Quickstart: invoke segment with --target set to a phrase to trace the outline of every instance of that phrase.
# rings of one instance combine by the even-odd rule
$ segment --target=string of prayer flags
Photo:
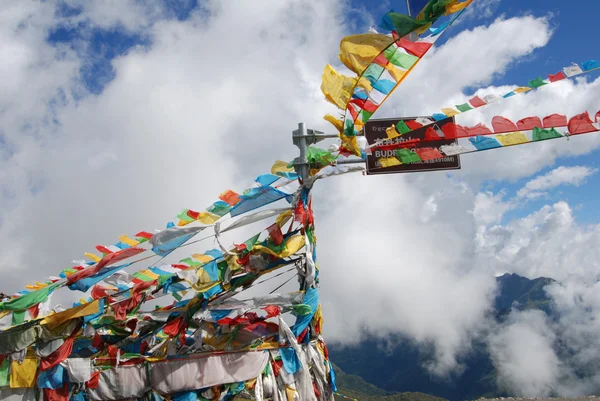
[[[435,119],[439,121],[448,117],[452,117],[497,101],[504,98],[508,98],[516,95],[530,92],[539,88],[568,78],[572,78],[584,74],[600,69],[600,64],[594,60],[582,62],[581,67],[576,64],[562,68],[563,70],[555,74],[548,74],[546,79],[540,77],[530,80],[527,86],[518,87],[502,95],[497,95],[491,94],[481,97],[475,96],[465,103],[449,107],[443,108],[441,113],[434,114]]]
[[[342,75],[336,72],[330,65],[326,66],[323,76],[321,89],[326,99],[345,112],[342,122],[329,114],[324,118],[333,124],[340,134],[341,144],[340,154],[363,155],[355,137],[364,125],[412,70],[432,46],[444,29],[451,25],[454,21],[471,2],[471,0],[460,3],[453,1],[441,0],[433,2],[437,4],[428,8],[420,20],[392,12],[387,14],[382,21],[382,29],[392,32],[392,36],[371,33],[362,35],[354,35],[342,39],[340,46],[340,61],[358,76],[354,78]],[[413,32],[424,33],[441,15],[457,14],[441,30],[429,36],[413,42],[406,38],[407,34]]]
[[[458,142],[448,145],[442,145],[435,149],[434,144],[441,138],[435,138],[420,140],[402,141],[397,137],[370,146],[370,150],[375,149],[393,151],[393,156],[383,156],[378,159],[378,163],[382,168],[412,163],[431,162],[436,162],[451,156],[547,140],[563,138],[575,135],[580,135],[600,131],[600,125],[597,119],[592,120],[588,112],[584,112],[567,119],[566,115],[552,114],[543,118],[535,117],[523,118],[515,123],[505,117],[497,116],[492,119],[493,131],[481,123],[473,127],[464,127],[452,122],[445,124],[440,131],[443,139],[454,139]],[[560,132],[559,128],[566,128],[565,132]]]

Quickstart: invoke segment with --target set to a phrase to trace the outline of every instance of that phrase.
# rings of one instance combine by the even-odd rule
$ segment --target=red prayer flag
[[[279,306],[273,305],[269,305],[263,308],[267,313],[266,319],[273,317],[277,316],[280,314],[281,310]]]
[[[427,52],[433,45],[432,43],[422,42],[412,42],[406,38],[402,38],[396,42],[398,46],[403,48],[409,53],[415,56],[420,58],[424,56]]]
[[[92,347],[99,350],[103,343],[103,341],[100,335],[96,333],[93,338],[91,343]]]
[[[271,238],[275,244],[276,245],[280,245],[283,241],[283,235],[281,230],[278,224],[274,223],[274,224],[268,227],[267,230],[268,231]]]
[[[475,108],[477,108],[486,105],[487,103],[477,96],[474,96],[473,98],[469,100],[469,103]]]
[[[573,135],[582,134],[596,131],[598,130],[593,124],[592,119],[591,121],[588,111],[582,113],[571,118],[568,123],[568,129],[570,134]]]
[[[597,123],[599,121],[600,117],[600,111],[598,111],[595,115],[595,122]]]
[[[548,77],[550,81],[550,82],[554,82],[562,80],[566,78],[565,74],[562,71],[555,74],[549,74]]]
[[[198,218],[199,214],[200,213],[192,210],[188,210],[186,213],[188,217],[189,217],[195,220]]]
[[[486,126],[480,123],[473,127],[471,127],[465,128],[467,133],[467,136],[471,136],[488,135],[492,134],[491,130]]]
[[[39,311],[39,304],[37,304],[32,307],[28,309],[32,318],[35,319],[38,317]]]
[[[441,129],[444,134],[445,139],[456,139],[458,134],[457,131],[457,125],[454,123],[448,123],[444,125],[443,125]]]
[[[492,126],[495,133],[504,133],[517,131],[518,129],[514,122],[504,117],[500,116],[495,116],[492,120]]]
[[[107,297],[111,295],[106,291],[113,291],[113,289],[111,288],[103,287],[99,285],[92,286],[92,290],[90,294],[91,298],[95,299],[99,299]]]
[[[359,108],[372,113],[376,111],[379,106],[371,101],[367,99],[368,100],[360,99],[352,99],[349,103],[358,106]],[[358,112],[350,105],[349,105],[348,109],[351,113],[355,121],[358,116]]]
[[[444,157],[438,149],[426,147],[427,148],[417,148],[415,151],[422,161],[431,160]]]
[[[114,252],[104,246],[100,245],[97,245],[96,248],[98,251],[104,254],[109,254]]]
[[[423,127],[423,125],[419,123],[415,120],[407,120],[409,121],[405,121],[405,124],[412,130],[410,131]]]
[[[46,370],[51,368],[59,364],[63,361],[66,360],[71,353],[73,348],[74,336],[70,336],[70,337],[66,339],[62,345],[47,357],[41,358],[40,365],[40,370]]]
[[[239,203],[241,199],[240,200],[239,194],[231,190],[226,190],[226,191],[220,194],[219,198],[231,206],[235,206],[238,202]]]
[[[294,210],[294,220],[299,223],[304,224],[305,224],[307,217],[304,207],[304,205],[302,202],[298,202],[296,207]]]
[[[385,67],[389,64],[389,60],[384,57],[386,56],[382,53],[381,52],[373,61],[373,63],[375,63],[379,65],[380,66]]]
[[[143,231],[142,231],[134,235],[137,237],[145,238],[147,239],[151,239],[153,235],[153,234]]]
[[[564,127],[568,125],[567,117],[564,115],[557,114],[553,114],[548,116],[543,119],[543,128],[545,128]]]
[[[517,126],[519,130],[532,130],[537,127],[540,128],[543,126],[541,121],[539,117],[527,117],[523,119],[522,119],[517,122]]]
[[[427,141],[431,141],[440,140],[442,139],[438,134],[433,127],[428,127],[425,133],[424,140]]]
[[[61,388],[57,389],[43,388],[43,401],[69,401],[69,386],[67,382]]]
[[[109,254],[105,256],[95,265],[89,268],[80,271],[67,277],[67,284],[71,284],[85,278],[92,276],[96,274],[105,266],[111,265],[118,262],[138,254],[145,251],[143,248],[132,247]]]
[[[97,372],[93,372],[89,381],[87,382],[86,383],[86,387],[89,389],[93,389],[98,388],[100,375],[101,372],[99,371],[95,371]]]
[[[163,329],[164,333],[170,336],[170,337],[174,337],[178,334],[179,334],[181,330],[185,323],[183,316],[179,316],[166,324]]]

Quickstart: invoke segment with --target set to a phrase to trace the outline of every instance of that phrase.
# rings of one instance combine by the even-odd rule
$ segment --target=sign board
[[[410,172],[419,172],[460,169],[460,156],[451,156],[435,159],[389,167],[382,167],[378,160],[380,158],[394,156],[394,150],[381,150],[373,149],[370,155],[368,153],[366,163],[368,175]],[[396,125],[400,121],[414,120],[419,117],[402,117],[402,118],[370,120],[365,124],[364,133],[367,142],[371,145],[381,140],[385,140],[384,145],[391,145],[417,139],[423,141],[428,127],[433,127],[436,131],[441,132],[441,128],[446,124],[454,122],[454,118],[450,117],[444,120],[438,121],[433,126],[426,126],[407,133],[391,140],[387,139],[386,129],[392,125]],[[413,150],[422,147],[434,148],[457,143],[456,139],[431,141],[423,143],[414,143],[409,149]],[[424,117],[432,120],[432,117]]]

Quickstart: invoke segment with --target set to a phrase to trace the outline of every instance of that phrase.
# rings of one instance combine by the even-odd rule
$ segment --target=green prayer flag
[[[456,107],[459,111],[464,112],[465,112],[472,109],[472,107],[467,103],[463,103],[465,104],[457,105]]]
[[[0,388],[4,387],[8,387],[10,383],[10,358],[7,354],[0,365]]]
[[[260,232],[253,237],[244,242],[245,246],[246,244],[246,249],[250,252],[258,241],[260,234]]]
[[[196,220],[187,215],[188,209],[185,209],[181,211],[177,216],[179,219],[185,222],[191,223],[192,222]]]
[[[12,324],[13,326],[18,325],[24,323],[25,317],[25,311],[20,311],[22,312],[13,312],[12,315]]]
[[[428,20],[417,20],[407,15],[391,12],[387,14],[387,15],[394,26],[397,33],[399,37],[403,37],[423,26],[424,26],[430,23]]]
[[[395,154],[397,158],[405,164],[415,163],[417,162],[421,162],[420,158],[417,154],[413,152],[408,149],[400,149],[395,151]]]
[[[300,304],[296,305],[292,305],[291,308],[294,315],[299,316],[304,316],[308,315],[313,312],[312,311],[312,307],[310,305],[304,304]]]
[[[162,286],[173,277],[173,275],[167,274],[160,274],[158,280],[158,285],[161,286]]]
[[[153,281],[153,280],[151,277],[139,272],[136,272],[132,274],[134,277],[144,282]]]
[[[313,164],[324,165],[328,165],[332,163],[336,158],[329,151],[314,147],[308,147],[307,152],[307,158],[309,163]]]
[[[399,121],[396,125],[396,127],[398,131],[400,134],[404,134],[410,132],[411,130],[406,124],[404,121]]]
[[[553,128],[549,130],[540,128],[536,126],[533,130],[533,141],[539,141],[563,137],[560,133]]]
[[[346,119],[345,122],[344,135],[348,137],[351,137],[356,135],[354,121],[351,119]]]
[[[365,123],[366,122],[370,119],[373,113],[365,110],[361,110],[359,119],[363,122]]]
[[[187,258],[182,260],[181,259],[180,263],[188,264],[192,267],[196,267],[202,265],[203,263],[190,257]]]
[[[538,88],[542,86],[547,84],[546,81],[545,83],[541,77],[536,78],[536,79],[529,81],[528,85],[531,87],[536,88]]]
[[[397,47],[393,46],[389,46],[384,52],[385,58],[393,64],[407,70],[411,68],[418,60],[419,58],[415,56],[402,51],[399,51]]]
[[[224,202],[217,202],[208,208],[207,211],[220,217],[222,217],[230,211],[232,207]]]
[[[61,284],[56,283],[47,286],[38,290],[30,292],[22,296],[0,304],[0,311],[24,311],[35,305],[40,303],[46,301],[51,292],[55,289]]]

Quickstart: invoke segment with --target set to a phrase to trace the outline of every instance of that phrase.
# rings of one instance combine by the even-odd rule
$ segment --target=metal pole
[[[293,131],[293,142],[299,149],[300,153],[299,157],[295,158],[294,163],[294,168],[300,179],[304,182],[308,175],[308,160],[306,155],[308,146],[307,139],[308,135],[305,123],[302,122],[298,124],[298,130]]]
[[[411,0],[406,0],[407,10],[407,12],[408,16],[413,17],[413,11],[411,10],[410,1]],[[415,42],[417,39],[416,33],[412,32],[409,35],[409,39],[411,42]]]

